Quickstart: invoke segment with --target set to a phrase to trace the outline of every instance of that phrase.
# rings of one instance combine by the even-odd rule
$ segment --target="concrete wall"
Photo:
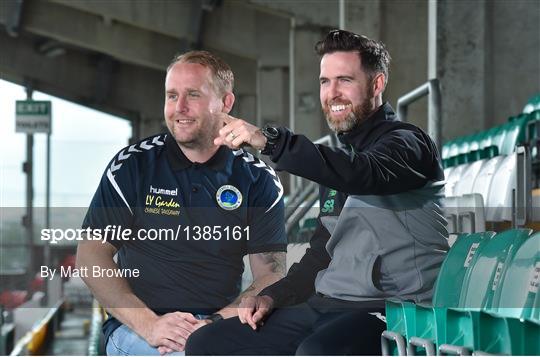
[[[486,60],[489,59],[489,53],[485,51],[487,46],[486,37],[486,7],[483,1],[472,2],[458,1],[440,1],[438,7],[438,38],[437,59],[438,77],[441,82],[442,97],[443,135],[443,141],[480,130],[485,127],[487,75],[486,70]]]
[[[384,99],[390,102],[396,110],[397,101],[399,97],[421,85],[427,81],[427,2],[423,0],[409,0],[403,1],[383,0],[381,4],[381,34],[380,38],[385,44],[392,58],[388,86],[384,94]],[[427,130],[427,100],[424,98],[408,107],[408,121]]]
[[[492,117],[487,121],[495,124],[502,123],[510,116],[520,112],[523,108],[527,99],[540,92],[540,1],[519,0],[517,1],[493,1],[491,5],[493,7],[490,11],[491,21],[491,63],[492,89],[491,93],[492,99]]]
[[[295,88],[296,96],[294,105],[296,118],[295,131],[303,134],[313,140],[315,140],[327,134],[329,130],[321,110],[319,95],[319,80],[320,64],[319,59],[314,50],[315,43],[320,40],[321,36],[320,31],[315,31],[311,28],[298,28],[296,31],[296,49],[295,53],[296,59],[295,75],[297,80]]]
[[[540,92],[540,2],[525,0],[509,1],[439,1],[438,10],[438,35],[437,66],[438,75],[441,80],[443,96],[443,138],[447,140],[491,127],[505,122],[509,116],[520,113],[528,98]]]

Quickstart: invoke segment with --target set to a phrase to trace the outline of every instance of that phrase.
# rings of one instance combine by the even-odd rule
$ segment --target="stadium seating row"
[[[521,114],[508,118],[508,122],[502,125],[480,132],[449,141],[443,145],[441,153],[443,164],[445,168],[476,161],[476,160],[492,158],[500,154],[505,155],[511,154],[516,146],[524,144],[535,138],[536,132],[533,124],[537,124],[540,120],[540,94],[531,98],[525,106]]]
[[[455,223],[456,218],[452,218],[454,214],[461,219],[461,212],[451,212],[456,209],[466,212],[476,212],[480,209],[482,210],[476,219],[479,223],[483,220],[492,222],[511,221],[515,218],[515,209],[527,204],[523,202],[529,199],[524,196],[529,195],[530,185],[525,185],[529,164],[526,150],[521,146],[514,153],[481,160],[445,169],[446,184],[445,189],[445,205],[451,213],[447,216],[451,225]],[[485,230],[481,224],[476,229],[468,232],[476,232]]]
[[[388,301],[386,310],[387,328],[381,338],[383,355],[448,354],[456,355],[485,354],[540,355],[540,295],[538,291],[540,276],[540,233],[532,234],[530,229],[513,229],[497,234],[490,232],[460,235],[446,256],[437,280],[432,305],[415,304],[411,302],[394,300]]]
[[[509,118],[507,123],[484,131],[452,140],[444,144],[441,153],[444,167],[452,167],[460,164],[473,162],[477,160],[495,157],[500,154],[503,155],[508,155],[514,152],[515,147],[525,143],[532,134],[527,135],[527,130],[530,130],[530,122],[540,120],[540,108],[530,113],[523,113]]]

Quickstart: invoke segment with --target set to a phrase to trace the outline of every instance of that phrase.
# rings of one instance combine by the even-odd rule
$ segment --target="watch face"
[[[268,126],[264,128],[263,132],[265,135],[266,136],[271,139],[277,139],[279,136],[279,132],[277,128],[269,126]]]

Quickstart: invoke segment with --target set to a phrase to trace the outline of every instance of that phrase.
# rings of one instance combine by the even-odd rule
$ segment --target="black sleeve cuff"
[[[282,154],[286,146],[287,142],[289,142],[291,135],[292,137],[292,132],[288,129],[284,127],[279,127],[277,128],[280,133],[280,135],[275,144],[273,149],[271,153],[268,154],[270,158],[273,162],[277,162],[277,161]]]
[[[287,278],[284,278],[267,287],[260,292],[257,296],[262,296],[266,295],[271,297],[273,299],[275,308],[279,308],[295,304],[295,296],[292,289],[287,288]]]

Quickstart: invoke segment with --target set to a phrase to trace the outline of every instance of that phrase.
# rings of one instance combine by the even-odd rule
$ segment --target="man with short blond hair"
[[[108,165],[82,226],[96,230],[112,226],[132,232],[128,240],[84,241],[78,246],[77,263],[79,267],[98,266],[105,268],[140,271],[137,277],[104,279],[90,276],[84,279],[97,299],[110,315],[104,326],[107,355],[157,355],[166,353],[183,354],[185,342],[190,334],[202,326],[237,315],[237,307],[243,297],[254,295],[284,275],[286,240],[284,225],[283,189],[274,171],[249,153],[214,144],[213,140],[223,125],[218,113],[229,113],[234,103],[234,77],[228,65],[218,57],[206,51],[192,51],[175,58],[168,68],[165,83],[164,117],[168,132],[150,137],[121,150]],[[240,292],[243,257],[248,254],[254,281],[244,292]],[[149,232],[164,230],[174,233],[167,239],[150,239]],[[117,263],[112,259],[117,254]]]

